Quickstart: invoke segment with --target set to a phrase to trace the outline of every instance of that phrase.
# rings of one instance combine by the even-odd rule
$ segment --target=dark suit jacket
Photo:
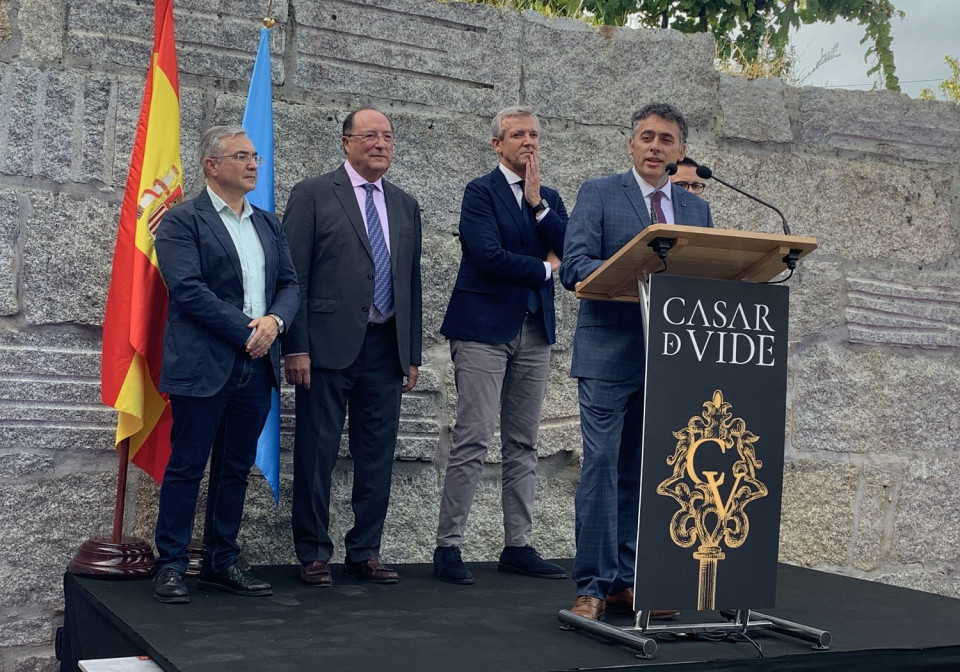
[[[562,285],[571,290],[651,223],[649,211],[632,170],[625,173],[586,182],[581,188],[570,220],[560,275]],[[645,359],[641,311],[639,304],[584,300],[580,304],[572,361],[571,376],[613,381],[624,381],[643,376]],[[713,226],[712,214],[706,201],[674,185],[671,190],[675,224],[709,227]]]
[[[202,397],[212,396],[223,387],[238,355],[245,356],[245,345],[252,332],[247,325],[253,317],[243,314],[243,290],[240,260],[235,246],[205,188],[196,198],[172,209],[164,216],[158,229],[155,244],[159,265],[169,292],[169,306],[163,342],[163,361],[159,389],[164,392]],[[299,291],[296,275],[283,229],[274,215],[254,207],[252,219],[264,251],[266,313],[278,314],[288,326],[293,322],[299,301]],[[277,340],[271,349],[269,355],[274,373],[274,385],[279,387],[280,348]]]
[[[540,193],[550,206],[548,213],[537,223],[530,211],[519,207],[514,193],[502,171],[497,167],[492,172],[469,183],[464,192],[459,229],[462,257],[455,285],[440,332],[449,338],[496,344],[509,343],[519,332],[526,313],[528,292],[532,289],[539,293],[548,338],[552,344],[555,340],[554,284],[552,278],[545,280],[544,260],[550,248],[561,257],[568,217],[562,200],[555,190],[541,185]]]
[[[293,324],[283,337],[284,354],[309,353],[312,367],[343,369],[356,360],[364,339],[375,280],[374,261],[360,209],[346,170],[342,166],[332,172],[299,182],[291,191],[283,220],[300,284],[300,307]],[[422,348],[422,304],[420,266],[421,250],[421,221],[419,205],[415,199],[391,183],[382,180],[388,220],[399,359],[405,376],[411,365],[420,365]]]

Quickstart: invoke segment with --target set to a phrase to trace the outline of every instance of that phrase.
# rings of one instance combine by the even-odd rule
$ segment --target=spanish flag
[[[167,309],[167,290],[160,272],[154,247],[155,234],[164,212],[183,200],[178,79],[173,23],[172,0],[155,0],[154,44],[120,216],[103,331],[101,382],[102,402],[119,412],[116,436],[116,447],[129,438],[129,459],[160,483],[170,454],[171,414],[167,396],[158,391],[161,364],[162,340]]]

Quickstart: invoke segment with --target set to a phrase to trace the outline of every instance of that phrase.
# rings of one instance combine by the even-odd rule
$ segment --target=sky
[[[893,0],[895,6],[907,14],[903,20],[896,18],[892,20],[893,49],[896,71],[903,92],[917,98],[922,88],[929,87],[942,98],[937,85],[951,74],[943,59],[945,54],[960,58],[960,0]],[[839,21],[834,24],[817,23],[801,27],[792,34],[792,41],[798,56],[797,74],[810,72],[822,51],[827,51],[837,43],[839,56],[823,65],[803,80],[803,85],[869,90],[876,79],[866,76],[867,69],[873,65],[863,61],[867,45],[858,43],[865,33],[859,24]]]

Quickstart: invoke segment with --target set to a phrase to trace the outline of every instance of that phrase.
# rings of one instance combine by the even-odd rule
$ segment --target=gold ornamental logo
[[[693,556],[699,563],[698,610],[715,610],[718,562],[726,557],[722,548],[733,549],[742,546],[749,535],[749,520],[745,510],[747,504],[768,494],[767,487],[757,479],[757,472],[763,465],[757,457],[754,445],[760,437],[750,432],[742,418],[734,418],[731,412],[732,405],[724,400],[722,390],[715,390],[711,399],[703,403],[703,412],[698,416],[692,416],[685,427],[672,433],[677,440],[674,454],[667,458],[667,464],[673,467],[673,473],[658,485],[657,494],[674,498],[680,507],[670,519],[670,535],[675,544],[685,549],[700,543]]]

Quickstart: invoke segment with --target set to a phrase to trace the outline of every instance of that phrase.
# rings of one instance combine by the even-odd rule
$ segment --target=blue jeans
[[[192,536],[194,517],[200,485],[208,458],[212,453],[208,500],[208,520],[211,528],[205,531],[204,568],[219,571],[235,563],[239,550],[236,541],[240,525],[249,472],[255,460],[258,439],[270,409],[272,380],[268,357],[253,360],[240,352],[224,388],[209,398],[171,394],[172,424],[171,436],[172,452],[161,487],[155,539],[158,552],[157,569],[172,565],[185,572],[188,562],[187,546]]]

